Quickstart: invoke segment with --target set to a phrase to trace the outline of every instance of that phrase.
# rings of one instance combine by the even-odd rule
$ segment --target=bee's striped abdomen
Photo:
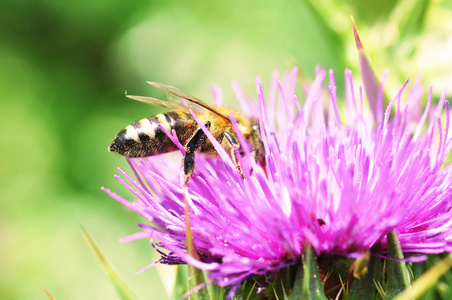
[[[135,122],[128,126],[118,133],[109,148],[109,150],[120,154],[127,157],[143,157],[161,154],[177,150],[176,146],[159,126],[159,124],[169,132],[175,131],[181,143],[184,144],[193,133],[197,127],[196,123],[190,114],[183,112],[173,111],[153,116]]]

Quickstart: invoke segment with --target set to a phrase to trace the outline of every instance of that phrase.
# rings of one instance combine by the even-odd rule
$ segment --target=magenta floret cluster
[[[197,154],[195,171],[187,189],[183,188],[180,179],[182,157],[177,153],[129,161],[136,179],[121,170],[122,177],[117,176],[118,180],[131,190],[137,201],[128,201],[108,190],[108,194],[145,218],[148,222],[138,225],[143,230],[128,239],[148,238],[162,255],[161,263],[188,263],[200,269],[208,270],[210,278],[221,286],[236,284],[253,275],[275,272],[284,267],[299,262],[306,240],[312,245],[318,255],[359,257],[380,241],[384,252],[387,234],[393,230],[397,233],[404,254],[452,252],[452,168],[443,164],[452,147],[449,131],[449,106],[444,93],[435,106],[432,102],[432,90],[428,96],[423,96],[422,89],[415,83],[408,92],[408,81],[398,92],[387,107],[383,108],[383,87],[379,92],[377,105],[368,105],[364,98],[362,88],[354,85],[351,71],[345,71],[345,110],[338,109],[334,74],[318,68],[314,81],[304,86],[304,101],[300,101],[294,93],[297,75],[297,69],[283,76],[282,82],[278,82],[278,73],[274,74],[269,93],[265,98],[261,81],[257,79],[257,101],[244,96],[236,82],[234,87],[243,112],[251,117],[258,117],[265,151],[265,169],[255,162],[249,147],[244,146],[245,156],[237,155],[243,171],[244,181],[237,171],[232,160],[211,136],[219,154],[219,158],[207,158]],[[186,252],[186,228],[184,195],[189,206],[191,231],[200,260],[194,258]],[[221,103],[221,93],[214,89],[215,103]],[[426,108],[421,111],[422,96],[427,98]],[[369,107],[377,107],[377,111],[371,111]],[[237,132],[243,146],[243,137]]]

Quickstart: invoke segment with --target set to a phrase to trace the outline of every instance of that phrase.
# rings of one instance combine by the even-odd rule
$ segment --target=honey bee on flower
[[[185,105],[181,102],[165,101],[149,97],[133,96],[127,96],[131,99],[154,105],[165,107],[171,109],[171,111],[142,119],[129,125],[118,133],[109,147],[109,151],[116,152],[128,158],[145,157],[167,153],[178,150],[177,146],[167,134],[174,131],[179,142],[184,146],[185,154],[183,160],[183,170],[185,178],[185,185],[187,185],[194,172],[195,158],[196,151],[210,156],[216,156],[217,152],[201,126],[197,122],[190,109],[198,113],[198,118],[226,151],[230,154],[239,173],[243,176],[234,149],[235,147],[243,154],[240,143],[234,130],[229,115],[233,115],[239,129],[245,140],[251,147],[256,161],[263,164],[264,152],[257,119],[248,118],[238,111],[230,108],[210,106],[199,99],[174,87],[154,82],[148,82],[149,84],[177,96],[179,100],[185,99],[189,105]]]

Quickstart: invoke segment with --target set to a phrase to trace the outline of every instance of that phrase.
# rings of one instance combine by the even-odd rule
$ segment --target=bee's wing
[[[188,101],[189,105],[189,107],[196,108],[202,108],[208,110],[213,113],[225,119],[230,122],[229,118],[216,110],[201,100],[175,87],[155,82],[152,82],[148,81],[147,83],[153,86],[171,94],[184,99]],[[178,103],[176,102],[169,102],[172,103]]]
[[[169,101],[162,100],[150,97],[137,96],[131,95],[126,95],[127,98],[141,102],[153,105],[167,108],[171,110],[187,110],[188,108],[189,107],[183,105],[181,102]]]

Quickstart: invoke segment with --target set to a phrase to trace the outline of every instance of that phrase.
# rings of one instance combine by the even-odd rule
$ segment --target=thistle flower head
[[[208,271],[211,279],[221,286],[236,285],[250,276],[275,272],[286,266],[299,262],[304,245],[309,241],[318,256],[334,256],[359,257],[380,241],[384,252],[387,233],[397,231],[403,253],[438,253],[452,250],[452,166],[441,167],[452,146],[449,131],[449,106],[444,93],[434,109],[431,90],[425,110],[419,113],[422,94],[417,84],[407,93],[406,82],[383,112],[382,85],[372,112],[367,109],[361,87],[355,88],[351,72],[345,71],[346,93],[346,109],[344,114],[339,113],[334,75],[330,70],[327,90],[323,87],[327,73],[318,67],[315,79],[306,89],[304,103],[294,94],[297,70],[284,75],[282,82],[278,81],[278,74],[274,74],[269,93],[266,97],[261,82],[257,79],[257,101],[246,100],[236,83],[235,89],[244,112],[250,117],[258,117],[265,154],[265,169],[256,163],[249,147],[243,146],[245,156],[237,155],[244,176],[243,180],[229,157],[215,140],[211,138],[220,155],[219,159],[196,156],[196,170],[186,190],[182,187],[179,179],[181,158],[175,154],[129,161],[137,180],[120,170],[124,179],[117,177],[120,182],[129,188],[138,200],[130,202],[108,190],[108,194],[149,221],[138,226],[143,230],[131,238],[149,238],[162,255],[161,263],[186,263]],[[184,196],[189,207],[191,230],[199,261],[187,253]],[[240,132],[236,131],[241,145],[246,145]]]

